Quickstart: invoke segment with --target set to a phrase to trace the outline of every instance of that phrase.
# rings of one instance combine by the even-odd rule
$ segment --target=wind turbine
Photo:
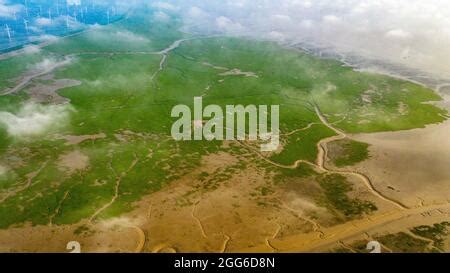
[[[24,23],[27,35],[28,35],[29,31],[28,33],[28,22],[25,18],[24,20]]]
[[[28,6],[28,2],[29,1],[25,0],[25,5],[26,17],[29,17]]]
[[[12,41],[11,36],[11,30],[7,24],[6,23],[5,28],[8,38],[9,42],[11,42]]]

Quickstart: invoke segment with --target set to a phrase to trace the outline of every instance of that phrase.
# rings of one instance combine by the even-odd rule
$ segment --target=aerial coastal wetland
[[[424,225],[414,227],[404,232],[400,232],[393,234],[387,234],[375,236],[374,238],[381,243],[384,252],[389,252],[420,253],[436,253],[445,252],[445,238],[448,237],[450,226],[450,222],[440,222],[442,223],[437,223],[430,226]],[[341,246],[335,249],[334,252],[343,253],[366,253],[367,241],[356,241],[349,245],[341,243]]]
[[[320,59],[297,49],[283,47],[273,42],[221,36],[203,36],[179,32],[182,23],[176,18],[167,23],[136,15],[107,26],[96,27],[72,36],[59,39],[35,51],[0,60],[0,112],[26,119],[27,108],[51,114],[53,121],[45,131],[30,135],[19,134],[2,122],[0,128],[0,251],[40,251],[63,252],[67,241],[79,240],[86,251],[138,252],[229,251],[311,251],[326,246],[325,251],[361,251],[359,241],[349,242],[347,249],[334,244],[404,217],[428,212],[426,207],[417,208],[405,205],[377,187],[370,174],[353,167],[372,158],[370,144],[352,138],[361,134],[407,130],[445,122],[448,113],[430,103],[442,100],[436,92],[420,85],[382,75],[358,72],[334,60]],[[192,106],[194,97],[202,96],[204,104],[231,105],[280,105],[281,148],[274,152],[264,154],[250,141],[174,141],[170,135],[172,107],[181,103]],[[393,251],[448,251],[448,223],[437,221],[425,226],[404,225],[400,230],[375,237]],[[441,218],[448,218],[449,206],[433,204],[442,212]]]

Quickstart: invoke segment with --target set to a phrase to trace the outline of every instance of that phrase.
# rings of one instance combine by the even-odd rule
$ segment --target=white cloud
[[[35,24],[41,27],[44,26],[50,26],[52,24],[52,20],[48,19],[50,18],[39,17],[41,18],[37,18],[35,22],[37,23]]]
[[[104,27],[104,26],[97,23],[93,24],[89,26],[91,29],[100,29]]]
[[[88,26],[76,20],[76,18],[69,16],[68,17],[64,16],[59,16],[52,19],[51,19],[43,17],[36,18],[33,20],[33,24],[28,26],[29,33],[30,32],[36,34],[41,34],[46,35],[41,37],[51,37],[51,35],[44,34],[45,32],[45,27],[54,26],[62,26],[67,27],[73,30],[79,30],[85,27],[87,27]],[[34,39],[38,39],[36,38],[34,37]]]
[[[24,6],[16,4],[11,5],[9,4],[4,0],[0,0],[0,19],[1,17],[6,18],[14,18],[14,14],[20,12]]]
[[[53,42],[57,40],[58,38],[59,37],[52,35],[45,34],[31,38],[32,41],[45,42]]]
[[[144,37],[133,33],[129,31],[116,31],[118,32],[114,33],[115,36],[122,41],[125,41],[131,43],[142,42],[146,42],[150,41],[148,39]]]
[[[313,23],[314,24],[312,20],[305,19],[307,20],[303,20],[300,22],[300,26],[304,28],[309,28],[313,27]]]
[[[40,52],[40,48],[38,46],[34,45],[28,45],[23,48],[23,52],[26,54],[33,54],[38,53]]]
[[[183,30],[208,33],[221,33],[231,35],[247,35],[258,38],[269,39],[291,44],[307,42],[311,46],[329,48],[342,55],[355,55],[392,62],[435,74],[443,77],[450,78],[450,55],[450,12],[450,2],[441,0],[281,0],[266,0],[262,1],[246,0],[229,0],[219,1],[197,0],[158,0],[154,1],[131,0],[127,1],[114,1],[120,5],[128,7],[133,4],[137,7],[144,4],[155,9],[154,18],[161,21],[168,20],[166,15],[179,11],[185,23]],[[7,4],[6,0],[0,0],[0,16],[12,16],[11,9],[21,9],[20,5]],[[70,17],[70,28],[76,28],[78,23]],[[68,0],[69,4],[77,4],[80,0]],[[37,33],[41,33],[38,25],[35,25]],[[143,37],[135,39],[130,40],[143,41]]]
[[[310,8],[313,4],[309,1],[304,1],[301,3],[304,8]]]
[[[163,12],[159,11],[154,13],[154,18],[158,21],[162,22],[166,22],[170,21],[170,16]]]
[[[221,16],[217,18],[216,17],[216,22],[215,22],[219,30],[221,30],[227,32],[239,32],[243,30],[242,24],[233,22],[232,20],[226,17],[222,16]]]
[[[410,33],[405,31],[401,29],[394,29],[389,31],[388,31],[385,36],[389,38],[400,39],[406,39],[411,38],[411,34]]]
[[[54,24],[61,25],[68,25],[69,28],[74,29],[79,29],[85,27],[86,25],[82,23],[75,18],[71,16],[68,17],[64,16],[60,16],[55,18],[54,19]]]
[[[338,16],[330,14],[331,15],[326,15],[323,17],[323,21],[327,23],[337,23],[341,21],[341,20]]]
[[[154,8],[166,10],[171,11],[176,11],[178,8],[175,6],[169,3],[165,2],[155,2],[157,3],[153,3],[150,5]]]
[[[48,73],[57,68],[60,67],[68,65],[74,61],[76,59],[73,57],[68,57],[68,56],[63,59],[59,60],[52,58],[45,58],[41,61],[37,63],[27,65],[28,73],[41,73],[43,72]]]
[[[216,23],[219,28],[224,29],[225,29],[231,25],[233,25],[233,22],[228,18],[223,16],[219,16],[221,17],[216,18]]]
[[[290,23],[291,21],[291,17],[287,15],[280,14],[276,14],[271,16],[274,21],[282,22],[283,23]]]
[[[188,14],[189,19],[204,18],[210,16],[205,11],[195,6],[194,6],[189,9]]]
[[[285,40],[285,35],[279,32],[275,31],[272,31],[268,33],[267,38],[270,40],[277,41],[281,42]]]
[[[81,5],[81,0],[67,0],[67,3],[70,7],[70,5],[74,5],[78,6]]]
[[[102,26],[96,26],[95,29],[99,30],[87,33],[87,36],[90,40],[101,43],[102,42],[106,42],[117,41],[121,43],[146,43],[150,41],[147,37],[139,35],[127,30],[120,30],[114,31],[106,29]]]
[[[0,112],[0,123],[7,127],[6,128],[9,135],[20,138],[25,137],[29,137],[43,134],[52,128],[57,128],[63,126],[68,120],[71,109],[68,105],[54,105],[44,106],[30,103],[23,106],[16,115],[9,112]]]
[[[58,64],[58,63],[55,59],[45,58],[45,59],[38,63],[33,65],[34,66],[29,67],[30,69],[40,71],[45,71],[50,69]]]
[[[28,26],[28,31],[34,33],[42,33],[43,31],[42,29],[37,26],[31,25],[33,26]]]
[[[203,31],[209,33],[220,32],[228,34],[236,34],[236,29],[244,29],[246,35],[258,38],[282,38],[287,43],[293,44],[307,42],[310,46],[329,48],[340,54],[347,55],[356,55],[399,64],[450,79],[450,62],[444,61],[450,59],[450,2],[439,0],[321,0],[267,0],[263,1],[241,0],[212,1],[200,0],[171,0],[180,10],[186,23],[184,28],[199,32]]]

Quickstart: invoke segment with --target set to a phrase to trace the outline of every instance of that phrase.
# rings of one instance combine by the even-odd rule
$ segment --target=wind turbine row
[[[57,0],[53,7],[48,7],[47,16],[44,16],[44,13],[42,5],[37,6],[39,7],[30,8],[28,0],[24,0],[24,14],[21,14],[15,11],[13,12],[12,17],[15,22],[18,22],[20,18],[24,27],[26,36],[30,35],[30,21],[32,21],[33,11],[34,8],[34,12],[35,18],[40,18],[47,17],[48,21],[49,19],[51,25],[56,18],[64,16],[65,18],[65,24],[68,29],[71,27],[71,17],[76,21],[85,22],[86,19],[90,10],[95,10],[96,6],[95,0],[88,5],[84,6],[78,5],[69,5],[68,1],[65,1],[65,15],[61,11],[61,4],[59,0]],[[7,23],[4,25],[4,29],[7,39],[11,43],[14,37],[14,26],[17,26],[17,23],[12,25]],[[117,13],[116,7],[108,7],[104,14],[105,14],[107,24],[111,24],[111,17],[115,17]]]

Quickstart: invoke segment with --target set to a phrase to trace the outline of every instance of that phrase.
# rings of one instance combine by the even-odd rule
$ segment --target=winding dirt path
[[[150,52],[146,54],[149,54],[162,55],[162,58],[160,62],[159,68],[151,77],[152,82],[156,76],[161,72],[164,70],[170,52],[178,48],[183,43],[188,41],[200,39],[204,39],[216,37],[222,37],[219,35],[211,35],[209,36],[195,37],[189,38],[185,38],[174,41],[171,45],[164,49],[160,51],[156,52]]]
[[[351,252],[352,253],[357,253],[357,251],[355,250],[350,246],[346,244],[342,241],[339,241],[338,244],[343,248]]]
[[[56,208],[54,213],[49,217],[49,226],[52,227],[53,225],[53,221],[55,217],[59,214],[62,206],[65,201],[69,195],[70,191],[69,189],[68,191],[66,191],[63,197],[58,204],[57,208]]]
[[[73,58],[78,56],[85,55],[103,55],[107,56],[118,55],[160,55],[167,50],[171,48],[171,47],[162,51],[156,52],[137,51],[123,52],[115,51],[117,52],[79,52],[66,55],[64,60],[55,64],[48,68],[44,70],[25,77],[13,88],[6,91],[7,92],[0,93],[0,96],[4,96],[16,93],[20,91],[28,85],[30,84],[30,82],[39,77],[44,76],[52,72],[57,69],[66,65],[70,63]],[[160,64],[160,69],[152,76],[152,80],[159,72],[163,70],[166,59],[168,53],[165,53],[162,60]],[[172,50],[176,48],[172,48]]]
[[[117,173],[112,166],[112,157],[109,163],[109,167],[115,176],[116,178],[115,192],[110,202],[109,202],[102,207],[97,210],[89,219],[89,224],[93,225],[97,217],[104,211],[108,208],[116,201],[119,196],[120,187],[122,179],[134,168],[139,161],[139,159],[135,153],[133,161],[126,171],[119,175]],[[123,227],[134,229],[138,235],[138,243],[133,253],[141,253],[144,249],[147,238],[145,232],[139,226],[131,224],[122,224]]]
[[[207,238],[207,236],[203,225],[201,221],[195,214],[198,204],[197,202],[193,207],[191,213],[192,218],[193,218],[199,227],[200,231],[201,231],[202,237]]]
[[[225,239],[223,243],[220,251],[218,252],[222,253],[225,253],[228,247],[229,242],[231,241],[231,237],[228,235],[224,233],[223,232],[223,237],[224,235]]]
[[[332,137],[322,140],[318,143],[318,147],[319,151],[316,164],[321,169],[325,172],[336,174],[357,176],[356,177],[363,181],[366,186],[371,193],[381,199],[401,209],[408,209],[408,207],[400,202],[396,200],[385,195],[376,189],[369,177],[361,173],[354,171],[346,171],[336,170],[330,169],[326,167],[326,163],[328,156],[328,150],[327,145],[332,142],[348,138],[348,135],[342,131],[336,128],[328,122],[327,118],[324,116],[317,105],[315,105],[315,111],[317,115],[320,119],[322,123],[339,135]]]
[[[279,252],[279,251],[271,242],[277,238],[282,228],[281,225],[277,224],[277,228],[272,236],[267,238],[266,239],[265,241],[267,246],[273,250],[273,252]]]
[[[158,52],[156,52],[153,54],[162,55],[162,58],[160,62],[159,68],[151,77],[152,82],[156,76],[161,72],[164,70],[165,64],[166,64],[169,53],[177,48],[184,42],[190,40],[194,39],[192,38],[188,39],[180,39],[174,42],[168,47]]]
[[[313,126],[315,125],[319,125],[319,123],[311,123],[306,126],[306,127],[294,130],[288,133],[282,134],[280,135],[283,136],[290,136],[302,131],[305,131],[309,129]]]
[[[436,91],[439,93],[441,93],[443,88],[445,88],[450,87],[450,83],[445,83],[441,84],[436,87]]]
[[[442,209],[450,209],[450,203],[442,204],[403,210],[398,209],[386,213],[380,214],[363,219],[355,220],[338,225],[322,229],[325,235],[321,238],[318,238],[315,232],[290,236],[281,239],[275,240],[271,242],[276,248],[283,252],[309,252],[333,246],[337,243],[374,229],[409,217],[435,211]],[[264,244],[255,247],[241,250],[239,252],[251,253],[266,252],[270,249]]]
[[[135,158],[126,172],[125,172],[120,175],[118,175],[112,166],[112,164],[110,161],[109,166],[110,168],[116,177],[115,192],[110,202],[109,202],[102,207],[100,208],[90,217],[89,222],[92,223],[97,217],[100,214],[108,208],[116,201],[119,196],[120,185],[123,178],[135,167],[139,160],[135,154],[134,156]]]
[[[421,236],[418,235],[414,233],[409,230],[406,230],[405,233],[406,233],[410,236],[416,239],[428,242],[428,247],[433,249],[439,252],[442,252],[438,248],[434,246],[435,243],[436,242],[428,238]]]
[[[134,229],[137,233],[139,237],[138,242],[138,244],[134,252],[135,253],[141,253],[144,249],[146,241],[146,237],[145,233],[140,227],[136,226],[129,226],[129,227]]]
[[[328,122],[327,118],[323,115],[318,106],[315,103],[314,107],[316,114],[323,125],[324,125],[333,131],[338,135],[323,139],[317,143],[318,154],[315,163],[305,160],[297,160],[291,165],[285,165],[274,162],[253,147],[242,141],[238,141],[238,143],[254,152],[256,154],[262,159],[272,165],[280,168],[289,169],[297,169],[302,163],[312,167],[320,173],[347,175],[354,176],[361,180],[369,191],[372,194],[382,200],[402,210],[409,209],[404,204],[385,195],[376,189],[369,177],[356,171],[333,170],[326,167],[326,164],[328,153],[327,145],[332,142],[348,138],[348,135],[344,132],[336,128]],[[314,125],[314,123],[312,123],[304,128],[298,129],[295,131],[302,131]]]
[[[63,66],[69,64],[74,57],[82,55],[133,55],[162,55],[162,57],[159,68],[152,76],[151,79],[153,80],[160,72],[164,70],[165,64],[167,60],[169,53],[177,48],[184,42],[196,38],[191,38],[187,39],[180,39],[174,42],[168,47],[160,51],[138,51],[122,52],[118,51],[108,52],[79,52],[66,55],[64,60],[55,64],[44,70],[25,77],[14,87],[0,94],[0,96],[4,96],[12,94],[18,92],[27,86],[30,82],[36,78],[46,75]]]
[[[318,238],[323,238],[325,235],[323,231],[322,230],[322,226],[321,228],[320,224],[309,218],[302,215],[301,213],[294,209],[290,207],[284,202],[282,202],[283,206],[283,207],[292,212],[298,217],[303,220],[312,225],[313,229],[313,231],[317,233],[318,234]]]
[[[27,86],[30,82],[36,78],[43,76],[50,73],[56,69],[60,67],[64,66],[70,63],[72,59],[71,57],[66,56],[66,57],[63,61],[56,63],[48,68],[44,70],[28,76],[26,76],[13,88],[7,91],[0,94],[0,96],[4,96],[12,94],[20,91]]]
[[[48,163],[48,161],[46,161],[35,171],[26,175],[27,179],[26,184],[18,189],[7,193],[0,201],[0,203],[2,203],[11,197],[16,195],[26,190],[32,186],[33,185],[33,181],[42,171],[47,165]]]
[[[321,140],[317,143],[318,155],[315,163],[304,160],[298,160],[291,165],[283,165],[272,161],[254,148],[242,141],[237,142],[251,150],[265,161],[277,167],[291,169],[296,169],[301,164],[306,164],[314,168],[321,173],[325,173],[347,175],[355,176],[361,180],[372,194],[380,199],[393,205],[397,209],[387,213],[348,222],[341,225],[325,228],[310,220],[304,217],[300,217],[313,226],[313,232],[305,234],[301,234],[278,240],[273,239],[261,246],[243,250],[243,252],[264,252],[270,249],[272,251],[275,249],[281,251],[310,251],[327,245],[331,245],[374,228],[414,215],[426,213],[434,210],[439,211],[445,208],[449,208],[450,204],[446,204],[424,207],[410,208],[395,200],[384,195],[375,188],[371,181],[366,175],[353,171],[347,171],[333,170],[326,167],[328,152],[327,145],[331,142],[348,138],[347,134],[331,125],[322,113],[317,105],[315,105],[315,111],[321,122],[323,124],[336,133],[338,135]],[[285,208],[299,215],[297,211],[283,204]],[[297,130],[304,130],[304,128]]]

